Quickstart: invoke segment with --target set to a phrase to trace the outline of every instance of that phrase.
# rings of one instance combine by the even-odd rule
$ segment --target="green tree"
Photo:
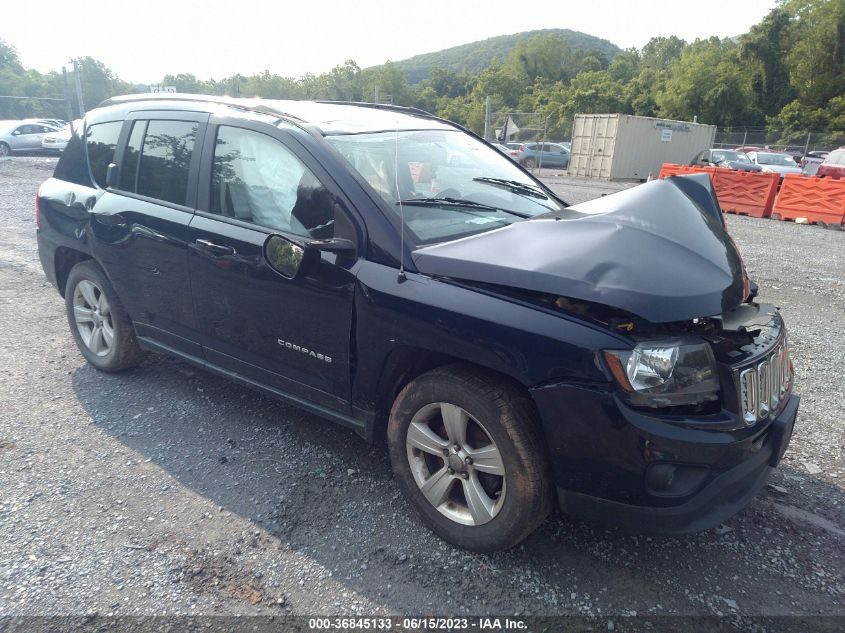
[[[749,86],[738,59],[738,46],[730,40],[713,37],[706,40],[698,40],[684,49],[680,57],[671,64],[666,82],[654,97],[660,114],[668,118],[691,120],[697,117],[700,122],[722,125],[740,125],[748,119],[751,99]]]
[[[741,38],[741,60],[747,64],[751,74],[751,85],[756,107],[765,115],[774,115],[793,98],[793,93],[789,80],[789,74],[785,61],[785,54],[789,46],[790,14],[784,7],[777,7],[766,16],[761,23],[752,27],[747,35]]]
[[[553,81],[570,79],[577,72],[577,62],[567,40],[559,35],[536,35],[518,43],[507,59],[505,65],[513,76],[523,76],[527,79],[527,83],[532,83],[540,77]]]
[[[790,45],[786,52],[785,63],[791,85],[803,103],[812,107],[823,107],[830,99],[845,94],[845,0],[791,0],[783,6],[783,12],[789,11],[792,16]]]
[[[113,96],[126,93],[128,89],[128,85],[114,75],[114,73],[101,62],[89,56],[76,59],[79,69],[85,107],[89,110],[97,106],[100,102]]]

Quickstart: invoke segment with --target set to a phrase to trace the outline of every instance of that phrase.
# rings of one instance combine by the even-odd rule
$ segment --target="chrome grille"
[[[777,411],[788,394],[792,378],[789,359],[788,345],[785,338],[763,358],[750,367],[737,370],[740,412],[743,422],[747,425],[752,425]]]

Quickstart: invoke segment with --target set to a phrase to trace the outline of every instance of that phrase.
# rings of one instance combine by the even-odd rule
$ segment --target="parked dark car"
[[[841,148],[832,151],[818,167],[815,175],[820,177],[845,178],[845,148]]]
[[[114,97],[87,114],[35,201],[38,248],[45,274],[63,295],[70,331],[82,355],[97,369],[114,373],[139,365],[146,351],[165,353],[349,427],[370,441],[385,437],[397,484],[427,525],[455,545],[483,552],[505,548],[524,540],[556,505],[571,515],[659,533],[681,533],[716,526],[748,504],[787,448],[798,408],[785,326],[776,308],[758,302],[706,174],[656,181],[570,208],[530,174],[463,128],[420,111],[390,106],[230,99],[184,95]]]
[[[762,171],[762,167],[753,163],[751,159],[743,152],[733,150],[715,149],[702,150],[691,162],[690,165],[699,166],[715,166],[734,170],[754,172]]]
[[[521,165],[529,169],[537,167],[559,168],[564,169],[569,166],[570,152],[566,147],[561,144],[551,143],[524,143],[520,147],[516,156],[516,161]]]

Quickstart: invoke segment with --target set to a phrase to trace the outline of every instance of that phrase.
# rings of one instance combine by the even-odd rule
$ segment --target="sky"
[[[641,47],[653,37],[675,35],[689,41],[714,35],[724,37],[740,35],[764,17],[775,4],[775,0],[710,0],[704,2],[653,0],[532,0],[528,2],[437,0],[303,0],[297,3],[284,0],[143,0],[139,2],[92,0],[39,0],[36,12],[27,1],[3,2],[0,38],[16,48],[24,65],[41,71],[60,70],[70,57],[94,56],[127,82],[156,83],[166,74],[191,73],[202,79],[219,79],[239,72],[245,76],[265,70],[295,78],[307,73],[319,74],[351,58],[363,68],[494,36],[544,28],[567,28],[607,39],[622,48]]]

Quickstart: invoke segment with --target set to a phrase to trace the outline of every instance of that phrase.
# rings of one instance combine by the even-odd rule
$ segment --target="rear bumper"
[[[37,230],[36,234],[39,259],[46,277],[51,284],[61,293],[62,289],[59,288],[56,277],[55,256],[57,246],[54,242],[48,239],[42,230]]]
[[[791,396],[779,415],[745,453],[745,458],[730,468],[717,474],[705,485],[678,505],[635,505],[602,498],[558,487],[557,492],[560,507],[563,512],[586,520],[617,525],[639,532],[659,534],[682,534],[709,529],[725,521],[746,506],[765,483],[771,469],[778,463],[790,441],[799,405],[799,396]]]

